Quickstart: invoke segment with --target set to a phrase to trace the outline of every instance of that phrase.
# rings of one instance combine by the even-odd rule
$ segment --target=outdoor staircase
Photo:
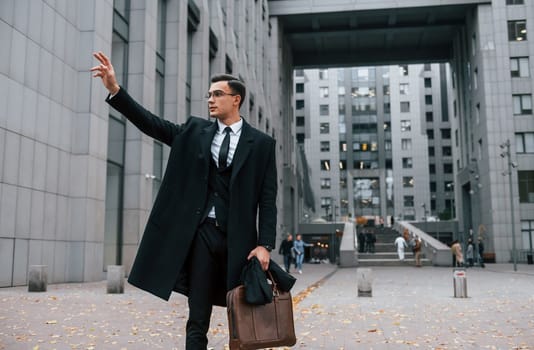
[[[395,239],[399,236],[399,233],[391,228],[376,228],[375,231],[376,236],[375,253],[358,253],[358,265],[361,266],[415,266],[415,260],[411,248],[405,248],[405,260],[401,261],[399,260],[396,247],[394,244]],[[429,259],[425,259],[423,254],[421,261],[422,265],[431,265],[431,261]]]

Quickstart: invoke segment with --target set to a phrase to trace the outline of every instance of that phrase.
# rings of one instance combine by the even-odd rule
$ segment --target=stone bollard
[[[359,297],[372,297],[372,270],[369,268],[358,268],[357,271],[358,296]]]
[[[467,288],[466,273],[465,269],[454,269],[453,272],[454,298],[467,298]]]
[[[120,265],[107,265],[107,294],[120,294],[124,293],[124,279],[125,273],[124,266]]]
[[[47,292],[47,265],[30,265],[28,277],[28,292]]]

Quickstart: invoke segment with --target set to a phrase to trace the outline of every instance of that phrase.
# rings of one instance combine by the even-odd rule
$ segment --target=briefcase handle
[[[279,295],[279,291],[277,285],[277,284],[270,271],[268,269],[266,272],[268,279],[270,279],[272,283],[273,296],[276,297],[280,296]]]

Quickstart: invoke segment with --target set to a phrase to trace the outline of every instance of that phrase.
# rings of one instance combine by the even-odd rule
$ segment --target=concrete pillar
[[[124,293],[124,281],[125,271],[124,266],[120,265],[107,265],[107,294],[120,294]]]
[[[47,292],[47,265],[30,265],[28,277],[28,292]]]
[[[357,271],[358,296],[359,297],[372,297],[372,270],[369,268],[358,268]]]

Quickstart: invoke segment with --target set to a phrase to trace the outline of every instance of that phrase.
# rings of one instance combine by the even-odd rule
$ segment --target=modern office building
[[[441,214],[453,197],[443,199],[452,186],[445,186],[453,181],[452,160],[452,148],[449,140],[443,140],[442,135],[450,135],[447,106],[447,86],[445,78],[445,65],[436,64],[328,69],[297,71],[295,75],[295,108],[297,140],[304,149],[311,169],[310,181],[316,195],[316,216],[330,220],[343,220],[359,216],[376,217],[377,222],[391,222],[392,218],[399,220],[423,220],[428,216]],[[447,170],[437,173],[436,168]]]

